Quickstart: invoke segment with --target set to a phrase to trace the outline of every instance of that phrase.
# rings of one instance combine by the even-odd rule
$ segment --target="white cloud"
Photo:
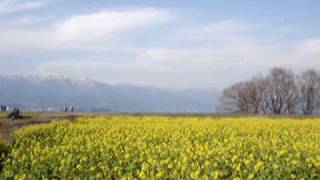
[[[0,3],[0,14],[17,12],[24,11],[32,9],[34,9],[42,7],[46,4],[47,4],[47,1],[45,0],[29,0],[25,1],[13,0],[1,0]]]
[[[295,46],[291,46],[283,42],[276,41],[272,43],[266,42],[260,37],[255,35],[258,25],[254,24],[252,25],[233,20],[229,20],[209,24],[190,27],[184,27],[169,36],[168,41],[164,46],[156,48],[148,48],[139,55],[139,60],[157,64],[167,65],[173,67],[177,66],[184,67],[191,66],[189,68],[203,66],[209,67],[220,66],[248,65],[253,66],[272,66],[283,65],[285,62],[280,59],[284,56],[288,56],[288,51]]]
[[[303,42],[297,45],[296,46],[294,50],[295,54],[294,53],[294,58],[292,58],[292,64],[293,68],[295,66],[300,69],[304,67],[309,68],[313,68],[320,69],[320,38],[316,38],[305,39]]]
[[[165,32],[161,31],[162,25],[172,19],[172,12],[165,9],[149,8],[132,8],[130,9],[108,9],[88,14],[81,14],[63,18],[39,29],[35,28],[0,30],[2,37],[0,44],[0,50],[14,53],[23,50],[33,50],[43,57],[43,61],[36,63],[36,72],[42,74],[48,73],[79,77],[108,77],[107,81],[125,83],[146,84],[167,87],[194,87],[223,86],[239,80],[248,78],[257,73],[266,71],[275,66],[295,68],[320,67],[320,38],[296,40],[296,45],[284,39],[279,40],[276,36],[266,37],[258,33],[275,27],[255,23],[251,23],[239,20],[226,20],[215,22],[209,22],[204,24],[194,22],[194,26],[177,25],[177,23],[167,24]],[[122,59],[109,56],[109,51],[124,54],[130,52],[130,56],[120,55]],[[31,17],[22,18],[22,23],[31,24],[38,19]],[[46,57],[48,51],[58,53],[60,58],[54,59]],[[70,57],[69,50],[73,53],[85,54],[85,58]],[[150,28],[154,30],[159,27],[159,32],[153,32],[146,37],[144,33]],[[25,59],[32,55],[26,54]],[[182,18],[181,21],[190,21]]]
[[[270,68],[278,66],[292,68],[296,70],[301,70],[307,68],[320,66],[320,39],[303,39],[294,44],[270,38],[266,42],[263,37],[256,36],[255,29],[256,25],[244,24],[234,21],[212,23],[196,27],[181,27],[183,30],[175,30],[169,35],[162,35],[162,39],[167,39],[149,47],[140,47],[139,51],[135,52],[136,57],[131,57],[123,61],[101,56],[94,60],[89,58],[80,60],[61,60],[43,64],[38,67],[38,72],[48,72],[81,77],[85,73],[88,77],[106,73],[105,74],[114,81],[122,83],[130,83],[136,78],[134,83],[154,85],[156,86],[182,88],[215,86],[221,87],[237,81],[249,78],[255,74],[268,71]],[[146,75],[142,77],[138,75],[142,73]]]
[[[28,30],[6,30],[4,31],[0,31],[2,38],[1,36],[0,47],[0,53],[3,52],[10,53],[14,53],[17,51],[24,51],[33,50],[37,52],[40,52],[54,47],[54,41],[51,37],[49,32],[44,31],[40,31],[34,30],[36,31]]]
[[[116,36],[120,33],[131,31],[138,28],[144,28],[150,25],[157,23],[162,23],[168,21],[171,17],[170,12],[166,10],[162,10],[153,8],[144,8],[140,9],[114,10],[104,10],[96,13],[80,15],[73,16],[55,24],[55,34],[58,41],[64,43],[87,42],[93,42],[95,43],[110,39]]]
[[[311,54],[318,54],[320,57],[320,38],[314,38],[310,39],[306,39],[302,44],[298,46],[298,50],[302,53]]]
[[[4,30],[0,31],[3,36],[3,40],[0,43],[0,50],[19,50],[38,49],[42,51],[47,50],[52,51],[70,49],[82,49],[94,51],[101,51],[119,48],[126,49],[122,44],[126,44],[126,38],[134,37],[154,25],[161,24],[172,18],[172,14],[168,10],[152,8],[136,8],[132,9],[112,10],[103,10],[95,13],[76,15],[57,20],[46,26],[39,27],[25,28],[18,27],[14,29]],[[37,21],[41,21],[41,19],[30,16],[25,16],[18,18],[18,23],[23,24],[37,23]]]

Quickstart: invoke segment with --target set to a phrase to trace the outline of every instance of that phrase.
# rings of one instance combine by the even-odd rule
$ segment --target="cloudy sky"
[[[110,83],[121,83],[168,88],[221,88],[239,80],[247,79],[258,73],[265,73],[272,67],[288,67],[298,72],[311,67],[320,69],[320,1],[316,0],[305,1],[299,0],[263,0],[259,1],[247,0],[198,0],[169,1],[135,0],[106,0],[0,0],[0,73],[14,75],[18,74],[43,76],[47,75],[66,76],[74,78],[88,78]]]

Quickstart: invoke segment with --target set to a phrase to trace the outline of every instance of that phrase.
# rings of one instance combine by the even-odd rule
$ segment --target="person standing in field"
[[[65,114],[68,110],[68,109],[67,105],[64,109]]]
[[[72,106],[70,106],[70,112],[73,112],[74,111],[74,107]]]
[[[9,116],[10,116],[13,124],[15,124],[16,120],[20,115],[20,110],[18,108],[14,108],[12,112],[11,112]]]
[[[6,106],[2,105],[1,106],[1,112],[5,112],[6,110]]]

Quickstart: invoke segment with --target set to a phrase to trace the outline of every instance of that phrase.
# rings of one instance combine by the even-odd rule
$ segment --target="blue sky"
[[[185,88],[216,88],[220,89],[234,82],[247,79],[258,73],[264,73],[273,67],[287,67],[299,72],[308,68],[320,68],[320,10],[320,1],[276,0],[255,1],[251,0],[219,0],[193,1],[189,0],[179,1],[144,1],[132,0],[128,1],[68,0],[0,0],[0,74],[47,75],[65,76],[73,78],[89,78],[108,83],[120,83],[178,89]]]

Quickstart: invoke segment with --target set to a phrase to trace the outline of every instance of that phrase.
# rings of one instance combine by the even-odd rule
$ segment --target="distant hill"
[[[91,80],[74,80],[66,78],[60,78],[49,76],[43,78],[31,76],[0,76],[0,104],[11,104],[37,109],[45,109],[49,108],[56,109],[61,109],[65,106],[74,105],[77,109],[90,110],[94,109],[99,110],[108,110],[124,112],[214,112],[219,94],[219,92],[214,90],[171,90],[146,87],[141,87],[130,85],[112,85]]]

